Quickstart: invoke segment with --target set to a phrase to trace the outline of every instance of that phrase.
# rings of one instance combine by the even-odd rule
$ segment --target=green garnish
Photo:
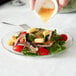
[[[64,50],[66,47],[63,46],[57,43],[54,43],[52,47],[48,47],[46,48],[49,52],[49,54],[55,54]]]
[[[17,40],[18,37],[19,36],[15,36]]]
[[[54,54],[62,51],[67,47],[64,46],[65,42],[66,41],[61,41],[59,40],[59,36],[56,31],[55,29],[52,34],[51,41],[54,41],[54,44],[50,47],[45,48],[49,51],[49,54]]]
[[[45,36],[45,42],[48,41],[48,37],[50,35]]]
[[[28,40],[32,42],[35,38],[32,34],[29,34],[27,38]]]
[[[52,33],[51,41],[55,41],[58,40],[59,35],[58,37],[57,33],[56,28]]]
[[[29,55],[34,56],[32,55],[37,56],[40,54],[36,53],[32,53],[26,48],[24,48],[24,50],[23,48],[21,52],[25,55]]]
[[[22,52],[27,53],[25,52],[30,51],[26,48],[22,49],[21,53]]]
[[[39,36],[42,38],[44,38],[44,35],[41,33]]]

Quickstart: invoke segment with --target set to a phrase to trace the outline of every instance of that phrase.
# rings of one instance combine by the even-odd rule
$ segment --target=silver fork
[[[26,30],[30,28],[31,27],[26,24],[16,25],[11,23],[5,22],[3,22],[1,23],[13,26],[19,26],[24,29]]]

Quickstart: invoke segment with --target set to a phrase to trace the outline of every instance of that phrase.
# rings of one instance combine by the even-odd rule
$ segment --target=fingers
[[[67,5],[69,1],[70,0],[58,0],[59,7],[60,6],[62,6],[63,7]]]
[[[59,7],[58,12],[65,6],[68,4],[69,0],[58,0],[58,3]],[[34,10],[35,2],[35,0],[30,0],[30,5],[32,10]]]
[[[64,7],[60,6],[58,8],[58,12],[60,12],[60,10]]]
[[[58,12],[60,12],[60,10],[68,4],[69,0],[58,0],[58,3],[59,7]]]
[[[35,2],[35,0],[30,0],[30,6],[32,10],[34,10]]]

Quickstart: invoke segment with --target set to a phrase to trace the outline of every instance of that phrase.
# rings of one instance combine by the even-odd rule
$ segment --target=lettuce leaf
[[[51,47],[45,48],[48,50],[49,54],[55,54],[64,50],[66,47],[63,46],[58,43],[53,43],[55,44]]]
[[[62,51],[67,47],[64,46],[65,42],[66,41],[60,41],[59,39],[59,35],[58,35],[56,30],[54,30],[52,34],[52,36],[50,40],[53,41],[54,41],[54,43],[52,47],[48,47],[46,48],[49,52],[49,54],[54,54]]]

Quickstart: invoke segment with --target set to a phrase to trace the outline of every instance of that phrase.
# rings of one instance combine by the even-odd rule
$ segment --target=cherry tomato
[[[59,40],[62,41],[67,41],[68,37],[66,36],[68,35],[62,34],[59,36]]]
[[[48,55],[48,50],[44,48],[40,47],[38,50],[38,52],[40,56],[44,55]]]
[[[17,36],[19,37],[24,34],[26,34],[26,32],[22,32]]]
[[[22,46],[18,45],[17,45],[13,47],[13,50],[17,52],[22,52],[20,51],[24,48]]]

